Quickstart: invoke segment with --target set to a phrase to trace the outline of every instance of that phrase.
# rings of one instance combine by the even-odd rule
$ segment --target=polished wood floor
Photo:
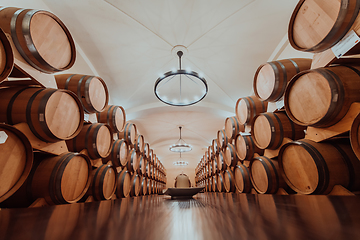
[[[129,239],[148,239],[152,240],[179,239],[213,240],[228,239],[287,239],[291,240],[302,239],[360,239],[360,197],[316,196],[287,196],[220,193],[202,193],[197,195],[192,199],[172,200],[167,196],[161,196],[157,195],[89,203],[83,203],[28,209],[0,209],[0,240],[23,239],[51,239],[82,240],[97,239],[101,240],[112,239],[116,240]]]

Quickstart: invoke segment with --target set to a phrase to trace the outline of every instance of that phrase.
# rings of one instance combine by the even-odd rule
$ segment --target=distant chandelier
[[[181,151],[180,154],[180,159],[177,161],[172,163],[176,166],[185,166],[189,164],[188,162],[184,161],[181,160]]]
[[[176,106],[187,106],[192,105],[202,100],[206,95],[208,91],[208,87],[205,78],[199,76],[199,74],[193,71],[181,69],[181,58],[183,55],[183,51],[178,51],[177,54],[179,58],[179,70],[175,70],[167,72],[157,79],[155,83],[154,92],[157,98],[161,101],[169,105]]]
[[[192,147],[190,145],[186,144],[186,142],[182,139],[181,135],[181,131],[182,127],[180,125],[179,127],[180,133],[180,137],[178,141],[174,144],[170,146],[169,150],[173,152],[187,152],[192,150]],[[180,156],[181,158],[181,155]]]

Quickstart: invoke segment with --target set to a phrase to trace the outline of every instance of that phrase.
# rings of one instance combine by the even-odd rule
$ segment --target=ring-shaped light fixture
[[[201,77],[197,72],[186,70],[181,69],[181,58],[183,54],[182,50],[177,52],[177,54],[179,57],[179,67],[180,69],[167,72],[158,78],[155,83],[154,90],[155,95],[158,99],[166,104],[174,106],[187,106],[192,105],[199,102],[207,95],[208,89],[207,83],[204,77]]]
[[[180,137],[178,141],[174,144],[169,147],[169,150],[173,152],[188,152],[192,150],[192,149],[191,145],[187,144],[182,138],[181,135],[181,131],[182,127],[180,125],[179,127],[180,133]],[[181,158],[181,155],[180,156]]]

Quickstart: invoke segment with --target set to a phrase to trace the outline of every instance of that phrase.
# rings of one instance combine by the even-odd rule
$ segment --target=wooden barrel
[[[217,162],[217,171],[215,172],[221,172],[225,170],[226,170],[227,166],[225,160],[225,155],[222,151],[215,157],[214,162]]]
[[[218,192],[217,183],[217,179],[216,175],[211,177],[212,181],[212,192]]]
[[[236,188],[239,193],[250,193],[252,188],[252,186],[249,169],[245,166],[241,164],[235,166],[234,170],[235,184]]]
[[[147,176],[148,171],[149,163],[144,156],[142,159],[141,157],[140,164],[140,172],[142,176]]]
[[[225,130],[218,130],[217,135],[217,140],[221,149],[225,148],[229,140],[228,139],[226,135]]]
[[[114,141],[112,145],[110,154],[104,159],[106,160],[102,162],[105,163],[109,161],[111,161],[114,167],[125,167],[127,164],[128,160],[129,148],[127,143],[122,139],[120,140],[118,140]]]
[[[13,68],[14,64],[14,57],[11,45],[3,30],[0,27],[0,82],[1,82],[9,76]]]
[[[119,173],[117,177],[116,192],[115,191],[117,198],[122,198],[127,197],[130,195],[131,183],[131,176],[129,172],[125,169]]]
[[[150,156],[150,147],[149,143],[145,143],[144,152],[145,153],[143,153],[147,160],[149,160]]]
[[[28,177],[30,172],[33,165],[33,151],[29,141],[25,135],[21,132],[12,126],[0,123],[0,154],[1,152],[0,161],[1,170],[0,173],[0,203],[7,199],[12,195],[23,185],[25,181]]]
[[[360,159],[360,112],[355,118],[352,124],[350,131],[350,140],[352,148],[358,159]]]
[[[284,145],[281,149],[279,155],[279,163],[282,175],[289,186],[295,191],[302,194],[326,194],[330,192],[335,185],[341,185],[350,190],[359,190],[360,186],[360,162],[353,152],[349,143],[337,143],[333,142],[319,143],[306,139],[302,139]]]
[[[142,177],[140,187],[140,195],[146,195],[148,194],[148,190],[147,179],[146,177]]]
[[[86,149],[91,159],[105,158],[109,156],[111,150],[112,144],[112,135],[109,126],[102,123],[95,123],[93,124],[85,124],[83,128],[79,134],[74,138],[70,140],[66,141],[67,146],[69,151],[78,152],[83,151],[81,150]]]
[[[24,9],[9,7],[0,7],[0,26],[6,33],[11,35],[12,40],[17,50],[27,63],[39,71],[47,73],[52,73],[62,71],[71,68],[75,62],[76,54],[75,45],[70,33],[62,21],[52,13],[41,10]]]
[[[235,180],[234,175],[231,169],[228,169],[224,171],[223,176],[224,176],[223,180],[224,188],[226,192],[234,192],[235,188]]]
[[[16,87],[14,88],[4,88],[0,89],[0,122],[11,124],[26,122],[34,135],[41,140],[47,142],[53,142],[70,139],[76,136],[80,131],[83,125],[84,116],[83,115],[83,109],[79,100],[74,94],[66,90],[60,90],[48,88],[39,88],[35,87],[21,88]]]
[[[218,173],[216,176],[217,182],[217,191],[220,192],[225,192],[223,177],[223,174],[222,173]]]
[[[109,200],[113,195],[116,189],[117,172],[116,171],[115,167],[108,165],[104,164],[99,167],[93,170],[92,173],[92,180],[91,185],[90,185],[88,194],[94,197],[94,199],[99,201],[104,200]]]
[[[303,126],[328,127],[336,123],[344,117],[352,103],[360,101],[360,84],[357,83],[360,81],[360,67],[342,66],[332,66],[334,67],[320,68],[302,72],[297,75],[290,81],[286,90],[284,100],[286,112],[291,119],[296,123]]]
[[[127,169],[132,173],[134,172],[138,172],[138,171],[140,167],[139,162],[140,158],[140,154],[138,153],[133,149],[131,149],[129,154],[128,157]]]
[[[137,129],[135,124],[131,123],[127,123],[125,124],[124,133],[123,131],[124,137],[123,135],[124,140],[128,143],[131,148],[133,148],[135,146],[137,137]]]
[[[133,173],[131,177],[131,186],[130,195],[131,197],[138,196],[139,196],[141,187],[141,179],[139,175],[135,173]]]
[[[109,96],[107,87],[104,81],[99,77],[87,75],[73,74],[61,74],[59,75],[55,75],[55,77],[58,88],[63,89],[67,89],[75,93],[81,101],[85,111],[88,113],[95,113],[103,111],[108,104]]]
[[[297,5],[290,19],[288,31],[288,38],[292,47],[299,51],[316,52],[324,51],[330,48],[340,41],[351,28],[354,25],[358,25],[360,20],[359,18],[357,18],[360,6],[359,2],[355,0],[342,1],[332,0],[323,0],[317,1],[305,0],[301,0]]]
[[[250,165],[251,179],[252,184],[256,191],[263,194],[271,193],[272,194],[277,192],[280,187],[285,188],[286,184],[280,174],[279,169],[278,162],[270,159],[264,156],[259,157],[255,157]]]
[[[251,124],[254,117],[259,114],[265,112],[266,112],[268,103],[265,101],[260,100],[258,97],[254,96],[248,96],[250,97],[239,98],[236,103],[235,112],[236,112],[236,116],[240,124]]]
[[[220,150],[220,145],[218,141],[218,139],[213,139],[212,142],[212,150],[214,154],[218,154]]]
[[[82,154],[72,153],[65,153],[58,156],[43,159],[37,167],[34,173],[31,184],[31,189],[34,199],[39,198],[44,198],[48,204],[56,204],[75,203],[83,197],[89,188],[91,180],[91,166],[90,159],[86,156]]]
[[[264,101],[276,102],[282,98],[285,92],[286,87],[288,82],[297,74],[302,71],[308,70],[310,69],[312,60],[304,58],[296,58],[292,59],[287,59],[269,62],[262,65],[258,68],[255,74],[253,85],[254,91],[256,96],[260,99]]]
[[[276,149],[280,147],[285,137],[294,140],[300,139],[305,137],[305,133],[304,131],[306,128],[297,124],[293,123],[286,114],[285,112],[278,112],[274,113],[268,112],[267,113],[263,113],[255,117],[254,122],[252,126],[252,130],[251,134],[254,141],[257,146],[261,149]]]
[[[237,164],[238,160],[236,153],[235,145],[228,143],[224,151],[224,156],[225,164],[228,166],[235,166]]]
[[[122,132],[125,126],[126,120],[125,110],[120,106],[113,105],[109,105],[104,108],[104,110],[98,113],[97,114],[97,121],[100,123],[104,123],[108,125],[111,129],[113,133]]]
[[[144,170],[144,166],[146,161],[144,157],[140,154],[138,154],[138,168],[136,169],[136,173],[141,176],[142,176],[142,171]]]
[[[147,183],[147,187],[148,193],[149,195],[153,194],[152,183],[153,180],[152,179],[148,179]]]
[[[225,123],[225,132],[228,139],[234,139],[239,132],[244,132],[245,130],[245,129],[244,125],[239,123],[239,122],[235,115],[234,117],[230,117],[226,118]]]
[[[216,159],[214,159],[209,162],[212,166],[212,174],[215,175],[217,175],[215,174],[219,172],[219,170],[217,164],[217,163]]]
[[[140,153],[143,153],[144,151],[145,144],[143,135],[139,134],[136,137],[134,147],[135,150]]]
[[[237,156],[240,160],[250,160],[254,158],[255,153],[260,155],[260,156],[264,154],[264,150],[259,148],[255,143],[252,136],[248,135],[244,135],[238,134],[235,139],[235,148]]]

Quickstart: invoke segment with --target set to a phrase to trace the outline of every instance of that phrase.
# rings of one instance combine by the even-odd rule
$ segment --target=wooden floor
[[[152,240],[173,239],[219,240],[224,239],[287,239],[291,240],[302,239],[360,239],[360,197],[314,196],[294,196],[260,195],[221,193],[203,193],[196,195],[193,199],[179,200],[172,200],[167,196],[156,195],[90,203],[84,203],[28,209],[0,209],[0,240],[23,239],[52,239],[71,239],[82,240],[97,239],[101,240],[112,239],[116,240],[131,239],[148,239]]]

